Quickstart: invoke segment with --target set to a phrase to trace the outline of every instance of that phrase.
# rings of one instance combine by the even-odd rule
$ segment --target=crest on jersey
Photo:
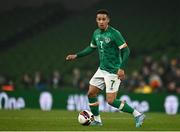
[[[106,37],[104,40],[105,40],[105,43],[109,43],[111,40],[111,39]]]

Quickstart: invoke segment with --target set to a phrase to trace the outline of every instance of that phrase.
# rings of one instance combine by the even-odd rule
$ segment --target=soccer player
[[[90,45],[83,50],[75,54],[71,54],[66,57],[66,60],[74,60],[74,59],[88,55],[97,49],[99,54],[100,65],[93,77],[91,78],[88,93],[89,104],[91,111],[92,112],[94,116],[94,121],[90,124],[93,125],[97,125],[101,126],[102,124],[101,118],[99,112],[99,103],[97,99],[97,96],[99,92],[105,88],[106,88],[106,100],[108,104],[124,112],[131,113],[135,118],[136,127],[140,127],[144,121],[145,115],[139,112],[128,105],[125,101],[121,101],[117,99],[116,98],[119,87],[121,80],[125,79],[125,73],[124,69],[130,53],[130,51],[126,42],[119,31],[109,25],[110,19],[110,17],[108,11],[104,9],[102,9],[97,11],[96,16],[96,20],[98,27],[94,32],[92,38]]]

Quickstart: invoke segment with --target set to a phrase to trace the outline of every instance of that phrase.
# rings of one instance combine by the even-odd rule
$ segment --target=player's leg
[[[98,69],[92,78],[91,77],[90,84],[88,94],[89,104],[91,111],[92,112],[94,116],[95,122],[92,123],[92,125],[102,125],[102,123],[99,112],[99,103],[97,99],[97,96],[101,89],[102,90],[103,90],[105,86],[104,80],[103,78],[103,74],[102,70]]]
[[[92,112],[94,116],[94,120],[100,122],[102,122],[100,117],[99,110],[99,103],[97,99],[97,96],[100,91],[100,89],[95,86],[91,85],[89,87],[88,96],[89,102],[89,106],[91,110],[91,112]]]
[[[133,115],[135,118],[136,123],[136,127],[140,127],[142,124],[145,117],[145,116],[146,115],[142,114],[135,109],[134,109],[130,106],[124,101],[119,101],[121,100],[116,99],[118,89],[119,89],[120,82],[121,82],[117,77],[115,74],[110,74],[105,77],[106,93],[106,99],[108,103],[109,104],[114,107],[117,108],[121,111],[128,113],[133,114]]]
[[[121,111],[128,113],[133,114],[134,118],[135,116],[136,127],[141,127],[141,126],[143,123],[145,116],[146,115],[142,114],[135,109],[134,109],[130,106],[124,101],[121,101],[117,99],[116,100],[117,92],[113,93],[106,93],[106,99],[108,103],[109,104],[114,107],[119,109]]]
[[[134,110],[131,106],[128,105],[125,101],[121,101],[117,99],[116,100],[117,92],[113,92],[115,93],[106,93],[106,100],[108,103],[110,105],[114,107],[119,109],[120,110],[124,112],[133,114]],[[140,115],[139,111],[136,116]]]

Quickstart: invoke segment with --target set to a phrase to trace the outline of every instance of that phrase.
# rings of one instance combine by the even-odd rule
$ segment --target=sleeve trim
[[[91,42],[90,47],[95,48],[97,48],[97,46],[92,43]]]
[[[123,48],[127,47],[127,43],[122,44],[120,47],[119,45],[119,49],[123,49]]]

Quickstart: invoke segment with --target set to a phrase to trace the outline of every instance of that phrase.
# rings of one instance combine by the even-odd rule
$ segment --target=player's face
[[[107,15],[105,14],[97,14],[96,21],[98,26],[101,30],[105,30],[107,28],[109,21],[109,19]]]

